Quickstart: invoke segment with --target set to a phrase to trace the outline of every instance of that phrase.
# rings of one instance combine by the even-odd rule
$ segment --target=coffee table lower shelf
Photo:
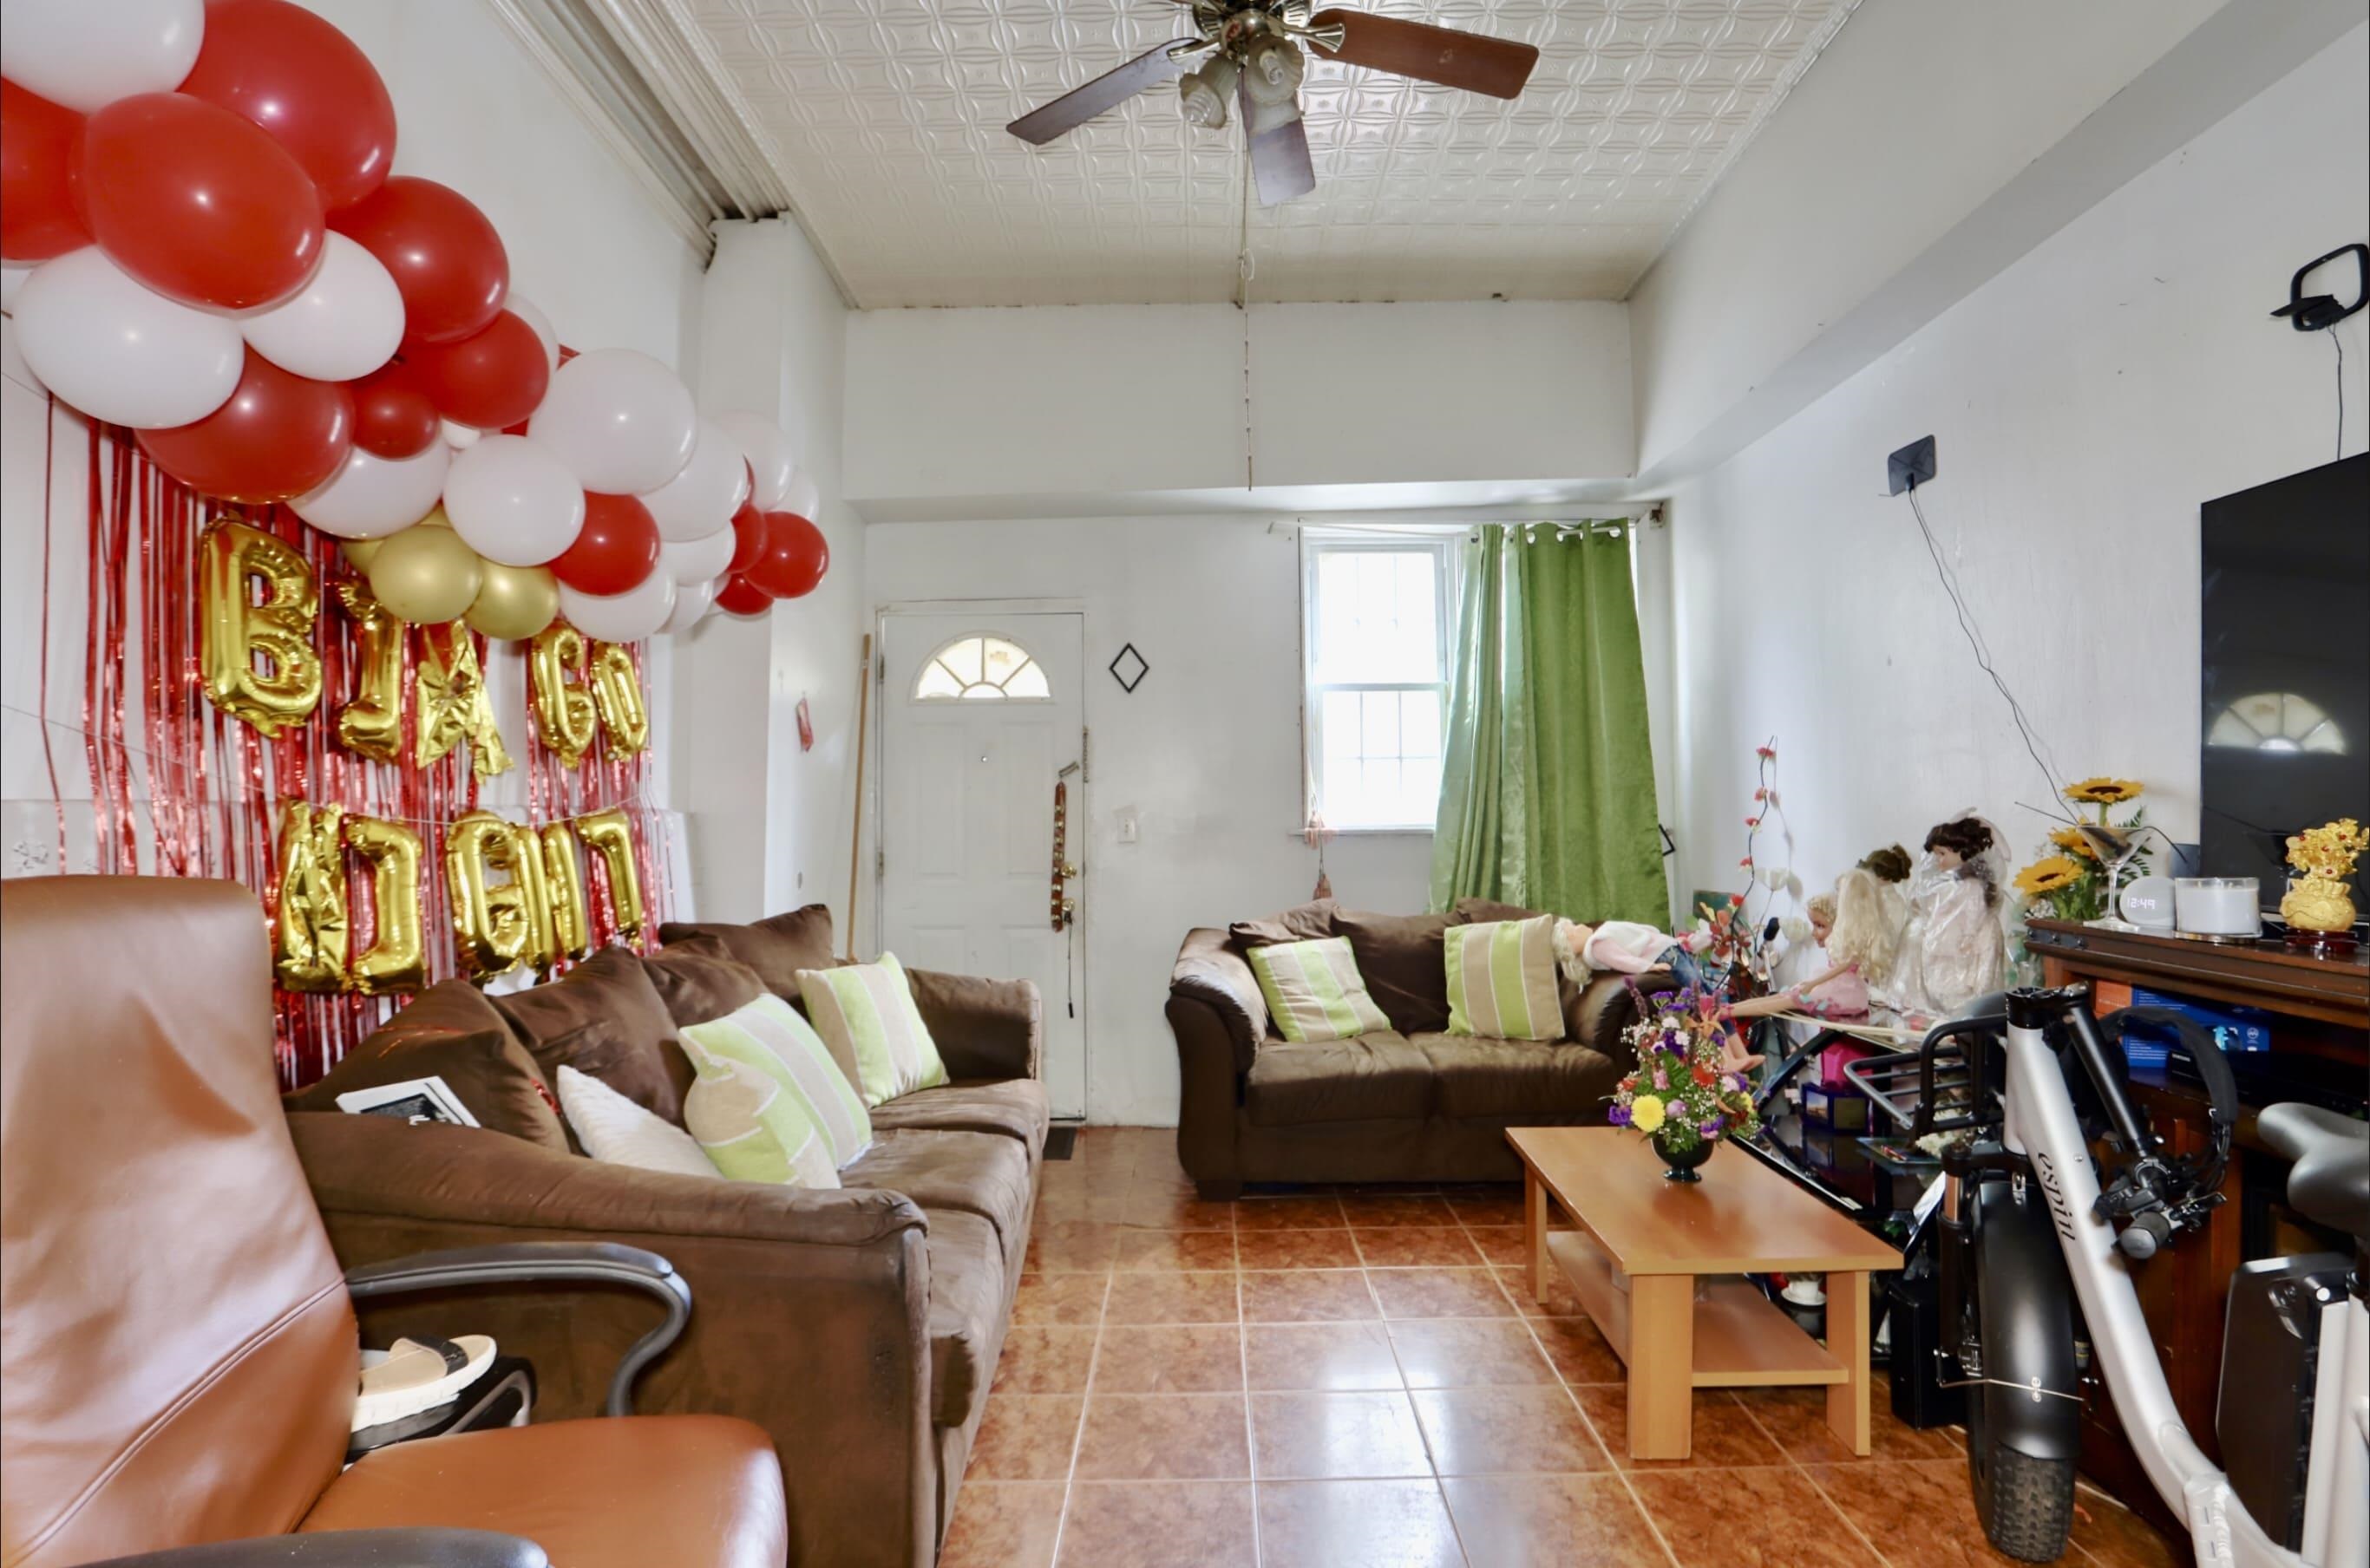
[[[1845,1366],[1743,1277],[1664,1276],[1685,1283],[1693,1311],[1691,1387],[1783,1386],[1845,1383],[1850,1375]],[[1638,1279],[1626,1289],[1616,1283],[1612,1260],[1587,1231],[1551,1231],[1547,1245],[1592,1321],[1627,1366],[1630,1359],[1629,1320]]]

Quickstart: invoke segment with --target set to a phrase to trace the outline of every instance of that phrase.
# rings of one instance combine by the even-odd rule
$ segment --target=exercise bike
[[[2233,1277],[2216,1422],[2232,1471],[2218,1470],[2198,1448],[2176,1407],[2134,1288],[2131,1269],[2200,1226],[2216,1204],[2239,1108],[2236,1082],[2218,1046],[2186,1018],[2146,1008],[2093,1019],[2088,985],[1995,994],[1928,1032],[1918,1049],[1867,1059],[1846,1069],[1847,1078],[1913,1136],[1963,1130],[1946,1153],[1935,1203],[1941,1381],[1966,1389],[1967,1456],[1976,1507],[1993,1546],[2021,1562],[2052,1562],[2063,1552],[2071,1521],[2084,1373],[2096,1360],[2132,1446],[2158,1494],[2188,1523],[2201,1568],[2361,1568],[2370,1561],[2370,1126],[2306,1104],[2268,1106],[2257,1122],[2262,1139],[2295,1162],[2286,1189],[2296,1211],[2353,1238],[2355,1251],[2249,1264]],[[2210,1096],[2208,1149],[2194,1157],[2168,1159],[2126,1093],[2123,1054],[2103,1040],[2129,1019],[2174,1030]],[[2115,1154],[2102,1175],[2089,1147],[2094,1134]]]

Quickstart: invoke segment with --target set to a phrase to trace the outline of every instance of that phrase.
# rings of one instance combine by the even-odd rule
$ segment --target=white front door
[[[1083,631],[1079,612],[992,613],[959,611],[885,615],[882,638],[880,874],[883,946],[909,965],[957,974],[1035,980],[1043,998],[1046,1087],[1054,1116],[1083,1116],[1085,1111],[1084,941],[1075,925],[1054,929],[1054,812],[1057,784],[1066,795],[1068,860],[1075,864],[1085,838],[1084,780],[1081,770],[1083,732]],[[1074,885],[1066,890],[1083,905],[1087,893]]]

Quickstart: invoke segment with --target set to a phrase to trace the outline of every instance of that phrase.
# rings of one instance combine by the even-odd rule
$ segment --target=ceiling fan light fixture
[[[1217,54],[1195,71],[1186,74],[1179,81],[1180,102],[1184,117],[1190,124],[1205,129],[1221,129],[1226,124],[1228,101],[1234,97],[1241,70],[1232,59]]]
[[[1258,104],[1271,106],[1291,102],[1296,96],[1306,66],[1300,49],[1288,39],[1271,34],[1256,39],[1246,52],[1243,68],[1244,91]]]

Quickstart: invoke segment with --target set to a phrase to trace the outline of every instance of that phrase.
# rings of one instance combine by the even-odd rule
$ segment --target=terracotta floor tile
[[[2190,1542],[2170,1542],[2146,1521],[2111,1499],[2086,1486],[2077,1490],[2071,1538],[2100,1568],[2188,1568],[2193,1558]]]
[[[1260,1484],[1257,1499],[1261,1568],[1463,1568],[1466,1562],[1437,1482],[1425,1481],[1318,1481]]]
[[[1438,1473],[1443,1476],[1501,1473],[1567,1473],[1612,1469],[1611,1461],[1562,1387],[1524,1387],[1417,1391],[1411,1395]]]
[[[1833,1508],[1805,1487],[1804,1471],[1789,1467],[1762,1469],[1685,1471],[1632,1474],[1632,1485],[1684,1568],[1881,1568],[1881,1560]],[[1895,1545],[1888,1540],[1883,1550],[1892,1559]]]
[[[1053,1221],[1088,1222],[1117,1225],[1126,1220],[1133,1196],[1124,1189],[1049,1188],[1041,1194],[1036,1211],[1039,1225]]]
[[[1471,1318],[1392,1322],[1388,1330],[1406,1384],[1412,1389],[1556,1384],[1557,1375],[1523,1322],[1510,1319]]]
[[[1243,1321],[1248,1323],[1275,1322],[1346,1322],[1375,1319],[1379,1315],[1363,1270],[1305,1271],[1248,1272],[1242,1275]]]
[[[1586,1318],[1539,1318],[1528,1322],[1560,1377],[1570,1384],[1626,1383],[1627,1368],[1599,1331]]]
[[[1250,1409],[1255,1474],[1261,1480],[1288,1479],[1430,1477],[1432,1473],[1422,1436],[1404,1391],[1371,1392],[1274,1392],[1251,1395]]]
[[[1239,1392],[1244,1387],[1240,1330],[1231,1326],[1113,1326],[1104,1329],[1095,1368],[1093,1387],[1096,1393]]]
[[[1469,1227],[1513,1227],[1525,1223],[1524,1191],[1518,1184],[1485,1189],[1451,1189],[1444,1195],[1458,1220]]]
[[[1059,1562],[1064,1568],[1255,1568],[1257,1557],[1253,1519],[1253,1488],[1247,1482],[1082,1483],[1072,1488],[1063,1532]]]
[[[1122,1232],[1116,1243],[1115,1266],[1122,1271],[1201,1271],[1227,1270],[1236,1267],[1235,1238],[1231,1230],[1133,1230]]]
[[[967,1478],[958,1497],[954,1516],[938,1559],[938,1568],[1052,1568],[1067,1488],[1062,1483],[996,1482]]]
[[[1574,1391],[1582,1409],[1619,1468],[1642,1470],[1785,1465],[1787,1457],[1734,1400],[1720,1390],[1697,1389],[1693,1401],[1689,1457],[1685,1459],[1632,1459],[1628,1451],[1626,1386],[1618,1383],[1576,1387]]]
[[[1345,1189],[1340,1200],[1352,1227],[1379,1228],[1454,1226],[1457,1219],[1445,1200],[1436,1196],[1397,1194]]]
[[[1396,1391],[1403,1385],[1388,1337],[1378,1322],[1279,1325],[1253,1323],[1244,1330],[1248,1386],[1253,1391]]]
[[[1007,1331],[992,1386],[995,1390],[1027,1394],[1083,1392],[1087,1387],[1097,1332],[1089,1328],[1017,1326]]]
[[[1106,1273],[1085,1274],[1024,1274],[1016,1293],[1013,1320],[1016,1324],[1048,1326],[1092,1326],[1099,1322],[1109,1279]]]
[[[1354,1212],[1352,1233],[1365,1265],[1371,1268],[1398,1267],[1463,1267],[1478,1265],[1484,1261],[1462,1228],[1418,1228],[1370,1229],[1358,1224]]]
[[[1235,1240],[1240,1266],[1248,1270],[1269,1270],[1309,1268],[1355,1268],[1361,1265],[1360,1254],[1347,1229],[1326,1230],[1249,1230],[1238,1231]]]
[[[971,1451],[965,1476],[994,1481],[1065,1481],[1068,1476],[1085,1400],[1080,1394],[1030,1395],[999,1391],[992,1393]]]
[[[1041,1219],[1033,1228],[1024,1264],[1024,1272],[1098,1272],[1110,1267],[1122,1227],[1096,1219]]]
[[[1516,1310],[1498,1286],[1489,1269],[1476,1268],[1412,1268],[1375,1270],[1369,1276],[1386,1318],[1415,1318],[1516,1316]]]
[[[1075,1473],[1077,1480],[1232,1480],[1250,1476],[1244,1395],[1238,1394],[1118,1395],[1097,1392],[1088,1398]]]
[[[1527,1263],[1528,1231],[1522,1226],[1482,1226],[1467,1225],[1465,1230],[1477,1248],[1491,1265],[1521,1265]]]
[[[1197,1273],[1143,1272],[1113,1276],[1105,1310],[1106,1324],[1232,1323],[1240,1321],[1234,1272]]]
[[[1346,1228],[1347,1222],[1339,1200],[1328,1195],[1268,1197],[1245,1196],[1237,1203],[1235,1218],[1237,1230],[1328,1229]]]
[[[1619,1477],[1611,1474],[1444,1478],[1442,1488],[1472,1568],[1668,1568],[1668,1561]]]
[[[1550,1272],[1548,1299],[1543,1304],[1534,1299],[1529,1286],[1527,1266],[1520,1265],[1500,1265],[1495,1270],[1496,1276],[1520,1311],[1527,1317],[1580,1318],[1583,1312],[1577,1297],[1559,1270]]]
[[[1735,1394],[1792,1460],[1803,1464],[1838,1464],[1888,1460],[1962,1459],[1962,1451],[1945,1429],[1919,1430],[1906,1426],[1892,1414],[1887,1399],[1878,1392],[1871,1395],[1870,1453],[1865,1459],[1857,1456],[1826,1425],[1824,1390],[1820,1388],[1740,1389]]]
[[[1963,1459],[1811,1466],[1803,1471],[1836,1507],[1881,1553],[1893,1568],[2014,1568],[2014,1561],[1990,1548],[1977,1518]]]
[[[1127,1226],[1168,1230],[1231,1230],[1234,1227],[1234,1206],[1230,1203],[1205,1203],[1193,1196],[1190,1187],[1180,1191],[1165,1188],[1149,1190],[1133,1189],[1122,1195],[1122,1222]]]

